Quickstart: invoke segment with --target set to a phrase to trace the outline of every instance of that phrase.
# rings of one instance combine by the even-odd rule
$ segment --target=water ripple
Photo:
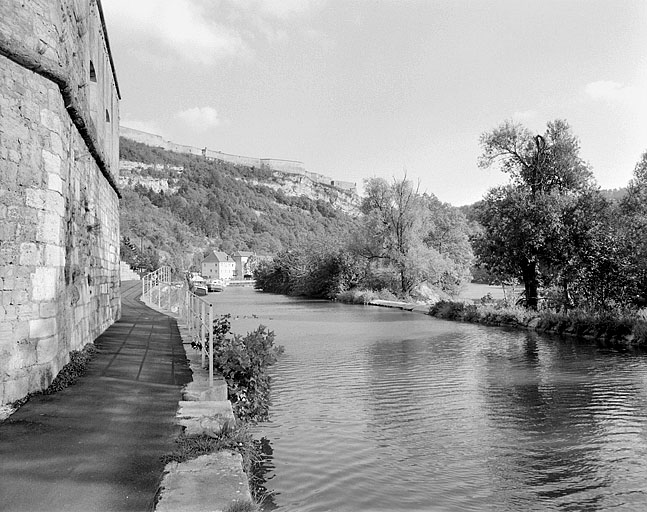
[[[248,317],[251,310],[277,333],[277,341],[286,347],[286,353],[273,370],[272,422],[259,426],[258,434],[269,438],[273,452],[268,462],[268,487],[277,493],[266,508],[282,511],[456,511],[647,510],[647,364],[643,355],[616,353],[583,344],[523,333],[434,320],[428,317],[398,311],[305,301],[234,291],[230,305],[241,318],[231,323],[252,330]]]

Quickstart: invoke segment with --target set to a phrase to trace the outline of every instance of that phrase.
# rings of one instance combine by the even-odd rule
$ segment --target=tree
[[[622,235],[622,249],[627,261],[627,266],[625,274],[627,278],[627,286],[633,302],[641,306],[647,305],[647,240],[645,236],[647,232],[647,151],[645,151],[636,165],[634,170],[633,177],[629,184],[627,194],[620,203],[617,229]]]
[[[388,284],[388,270],[393,269],[397,274],[401,293],[408,294],[418,284],[426,282],[451,293],[456,292],[462,283],[469,278],[469,267],[473,256],[467,234],[467,221],[460,212],[449,205],[443,204],[433,195],[419,193],[418,188],[404,176],[401,180],[394,179],[392,184],[381,178],[373,178],[365,182],[366,196],[362,204],[364,223],[357,244],[359,253],[380,270],[387,270],[385,284]]]
[[[381,178],[372,178],[365,181],[365,189],[366,197],[362,200],[361,210],[365,217],[364,232],[366,236],[361,252],[369,261],[380,261],[394,266],[398,273],[402,293],[408,293],[416,283],[415,273],[412,268],[412,262],[408,255],[421,243],[423,227],[424,212],[417,187],[404,176],[401,180],[394,179],[391,184]]]
[[[527,128],[509,121],[482,135],[480,141],[483,150],[478,166],[485,168],[498,164],[501,170],[510,175],[510,184],[490,190],[481,205],[479,219],[485,229],[474,244],[481,265],[502,277],[519,279],[523,282],[527,307],[537,308],[539,286],[554,279],[563,268],[564,262],[557,257],[571,242],[564,227],[564,210],[572,199],[593,189],[592,173],[579,156],[579,143],[564,120],[548,122],[544,135],[533,135]]]

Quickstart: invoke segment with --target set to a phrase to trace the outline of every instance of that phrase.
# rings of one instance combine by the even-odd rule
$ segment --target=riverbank
[[[519,307],[502,307],[485,304],[481,305],[471,304],[461,301],[440,300],[433,303],[413,302],[372,298],[368,294],[362,304],[393,308],[422,313],[441,319],[481,324],[490,326],[505,327],[573,337],[629,348],[647,348],[647,313],[643,312],[634,317],[626,314],[601,313],[597,314],[589,313],[578,310],[572,310],[566,313],[558,313],[551,311],[534,311]],[[361,303],[356,301],[338,300],[347,303]]]
[[[575,309],[564,313],[557,313],[549,310],[541,311],[533,311],[519,307],[505,308],[489,305],[478,305],[449,301],[440,301],[429,308],[429,314],[437,318],[462,321],[487,325],[511,327],[545,333],[570,336],[630,348],[647,348],[647,320],[644,313],[635,315],[619,312],[590,313]]]

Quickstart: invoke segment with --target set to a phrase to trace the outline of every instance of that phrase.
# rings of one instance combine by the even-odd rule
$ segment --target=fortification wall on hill
[[[291,160],[263,158],[250,157],[225,153],[220,151],[216,151],[205,148],[201,149],[191,146],[181,145],[165,140],[161,136],[126,127],[121,126],[121,136],[153,147],[157,147],[171,151],[205,157],[209,159],[219,160],[238,165],[257,168],[261,168],[284,173],[304,176],[314,182],[331,186],[350,192],[356,193],[356,183],[334,180],[324,175],[307,171],[303,162]]]
[[[119,95],[100,3],[93,0],[60,0],[56,2],[24,2],[16,0],[2,0],[0,7],[0,404],[9,403],[48,386],[63,365],[68,362],[68,354],[92,341],[120,316],[118,177]]]

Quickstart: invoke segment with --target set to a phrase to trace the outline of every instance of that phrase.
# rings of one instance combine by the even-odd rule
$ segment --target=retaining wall
[[[93,0],[24,1],[2,0],[0,7],[0,404],[9,403],[48,386],[63,365],[68,362],[68,354],[92,341],[120,316],[118,177],[119,95],[100,3]]]

